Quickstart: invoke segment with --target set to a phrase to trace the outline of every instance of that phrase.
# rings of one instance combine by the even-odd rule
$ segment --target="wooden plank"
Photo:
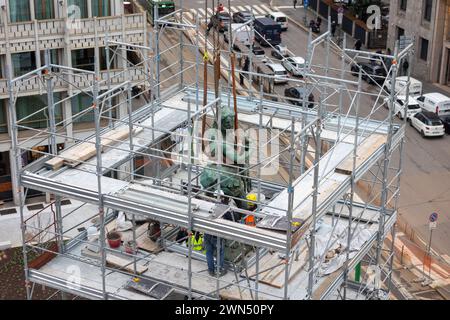
[[[357,154],[355,166],[357,168],[363,163],[381,146],[386,142],[386,136],[382,135],[374,134],[364,140],[357,148]],[[351,153],[344,161],[335,168],[335,172],[350,175],[352,174],[353,166],[353,153]]]
[[[134,273],[134,264],[131,262],[134,260],[129,259],[125,259],[117,256],[111,255],[107,255],[106,259],[106,263],[114,267],[116,267],[120,269],[125,270],[131,273]],[[148,267],[142,266],[143,265],[136,264],[136,274],[141,274],[148,270]]]
[[[272,268],[281,262],[281,260],[278,256],[279,254],[278,252],[272,253],[269,252],[260,259],[259,264],[259,281],[262,279],[271,272]],[[251,278],[255,278],[256,276],[256,265],[255,263],[252,267],[247,270],[248,277]],[[245,272],[242,272],[242,275],[245,276]],[[267,270],[263,272],[260,272],[264,270]]]
[[[306,246],[305,246],[300,253],[297,261],[294,260],[289,267],[289,272],[288,281],[289,281],[300,272],[308,262],[308,251],[306,250]],[[271,280],[270,285],[275,287],[278,288],[282,288],[285,284],[285,272],[284,265],[282,269],[277,275],[277,276],[272,279]]]
[[[270,269],[260,273],[258,278],[260,282],[278,288],[284,287],[285,275],[285,269],[286,265],[283,263],[283,259],[279,257],[279,253],[271,254],[269,253],[262,257],[259,264],[259,270],[261,271],[266,269]],[[288,281],[294,277],[303,267],[307,260],[306,247],[302,249],[302,250],[297,261],[294,260],[289,267],[289,274]],[[256,273],[256,265],[251,266],[247,271],[249,278],[255,279]]]
[[[111,266],[123,270],[125,270],[131,273],[134,273],[134,266],[133,259],[127,258],[123,258],[110,254],[106,254],[106,263]],[[90,250],[86,247],[81,249],[81,254],[84,256],[95,259],[101,259],[101,253],[99,252],[97,253]],[[141,274],[149,269],[147,267],[142,265],[137,262],[136,265],[136,274]]]
[[[65,164],[71,167],[76,166],[82,162],[87,160],[96,155],[95,137],[86,142],[82,143],[62,152],[59,157],[57,156],[49,160],[44,163],[45,167],[52,170],[56,170],[60,168]],[[129,128],[122,128],[121,130],[114,129],[104,134],[101,138],[101,143],[102,153],[104,147],[110,146],[129,137]],[[133,128],[133,135],[140,133],[144,128]]]

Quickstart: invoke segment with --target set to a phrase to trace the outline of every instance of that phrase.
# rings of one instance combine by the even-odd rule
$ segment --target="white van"
[[[409,95],[413,97],[418,97],[422,95],[422,82],[414,78],[410,77],[410,80]],[[396,93],[403,96],[406,95],[406,86],[408,77],[406,76],[401,76],[403,77],[398,77],[396,78],[395,89]],[[390,80],[386,80],[386,84],[385,85],[386,91],[390,93],[391,86],[391,82]]]
[[[439,116],[445,116],[450,115],[450,98],[440,93],[429,93],[417,98],[423,110],[435,113]]]
[[[232,23],[231,26],[232,34],[231,32],[233,39],[232,44],[236,43],[236,41],[240,42],[246,46],[250,46],[252,42],[251,31],[251,27],[242,23]],[[224,36],[224,41],[228,43],[228,39],[229,33],[225,31]]]
[[[267,14],[266,17],[271,19],[278,23],[281,27],[282,30],[284,31],[288,29],[288,19],[286,15],[284,13],[280,12],[271,12]]]

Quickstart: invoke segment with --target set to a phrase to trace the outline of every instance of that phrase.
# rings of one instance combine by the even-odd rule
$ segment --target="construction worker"
[[[247,202],[247,208],[249,211],[253,211],[256,209],[256,205],[257,204],[253,203],[257,201],[257,195],[254,193],[249,193],[246,197],[247,200],[251,200]],[[248,215],[244,220],[245,224],[251,226],[256,226],[255,218],[254,215]]]
[[[204,238],[205,242],[207,264],[208,268],[208,272],[210,276],[216,276],[216,268],[217,266],[217,272],[220,277],[226,274],[227,271],[224,265],[224,253],[225,243],[224,239],[211,235],[205,234]],[[215,252],[219,251],[219,258],[216,266],[215,262]]]
[[[192,249],[199,252],[206,253],[206,251],[204,247],[204,241],[203,236],[200,232],[196,231],[194,232],[196,233],[192,234],[191,239]]]

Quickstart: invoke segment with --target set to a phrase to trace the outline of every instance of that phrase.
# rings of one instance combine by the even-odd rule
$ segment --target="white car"
[[[396,101],[394,103],[394,113],[398,118],[403,119],[405,118],[405,110],[406,96],[398,96]],[[421,111],[421,108],[419,102],[414,98],[410,96],[408,100],[408,104],[406,114],[406,119],[409,121],[412,116]],[[390,105],[389,104],[389,98],[386,98],[386,106]]]
[[[410,125],[413,127],[424,137],[435,136],[444,136],[445,132],[444,126],[442,122],[436,114],[430,112],[425,111],[417,113],[412,117],[411,116]]]
[[[283,59],[282,63],[286,70],[290,72],[295,76],[299,76],[303,77],[305,64],[305,59],[301,57],[289,57],[284,59]]]
[[[275,45],[271,52],[271,55],[277,59],[281,59],[289,57],[288,56],[287,48],[285,45],[281,45],[281,44],[279,45]]]
[[[270,68],[274,75],[274,83],[276,84],[287,83],[288,81],[288,73],[284,67],[280,64],[274,63],[270,63],[266,65],[268,66],[266,67]]]
[[[271,12],[266,15],[267,18],[270,18],[276,22],[280,25],[283,31],[286,31],[288,28],[288,19],[286,15],[284,13],[280,12]]]

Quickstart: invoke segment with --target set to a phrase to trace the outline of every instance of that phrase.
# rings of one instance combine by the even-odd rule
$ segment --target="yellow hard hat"
[[[256,201],[257,201],[257,195],[253,193],[251,193],[247,195],[246,198],[247,200]]]

